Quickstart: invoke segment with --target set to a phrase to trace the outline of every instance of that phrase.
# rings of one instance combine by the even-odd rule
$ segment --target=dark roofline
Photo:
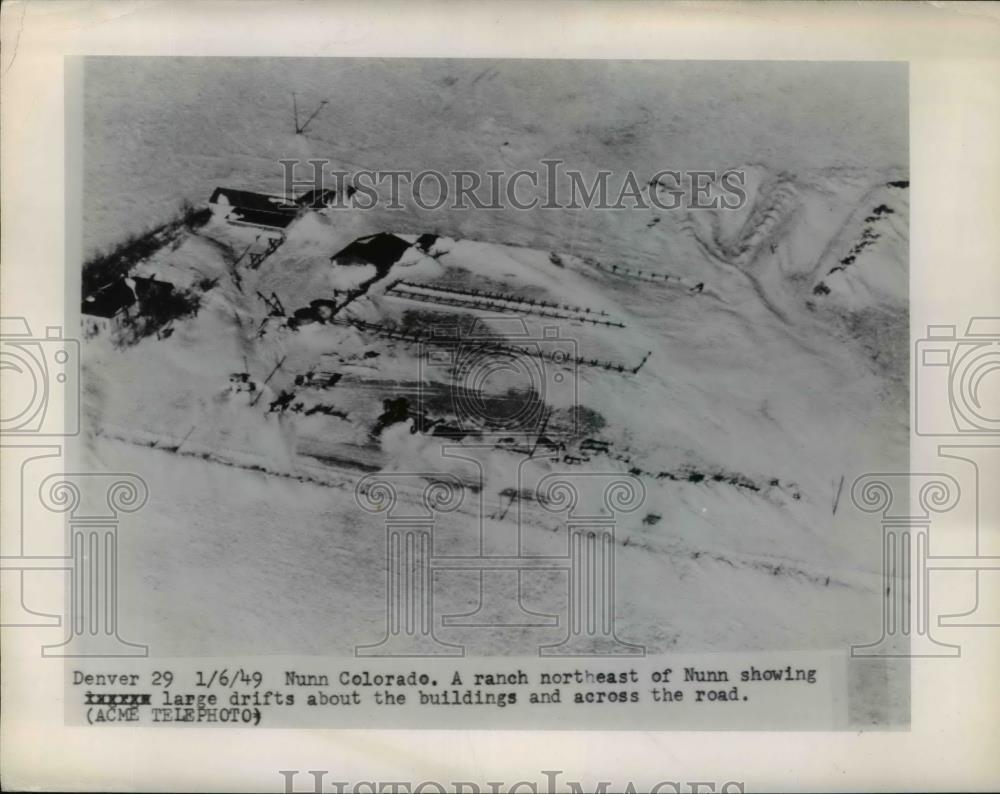
[[[375,234],[358,238],[330,257],[330,260],[345,264],[367,263],[381,268],[395,263],[402,257],[403,253],[411,247],[411,243],[391,233],[381,232]]]
[[[287,200],[283,197],[224,187],[216,187],[209,201],[210,204],[219,204],[220,197],[225,197],[229,205],[235,208],[242,208],[265,212],[289,213],[296,214],[301,207],[296,202]]]
[[[241,224],[279,229],[285,229],[296,218],[295,213],[265,211],[242,207],[234,207],[232,213],[225,219],[231,223]]]
[[[90,316],[106,318],[112,318],[136,302],[136,296],[133,291],[125,282],[124,278],[118,278],[85,297],[81,304],[81,313]]]

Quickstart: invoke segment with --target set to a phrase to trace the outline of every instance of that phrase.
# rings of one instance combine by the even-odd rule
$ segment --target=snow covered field
[[[518,211],[329,210],[301,214],[275,251],[251,268],[240,252],[264,248],[255,231],[216,220],[171,235],[133,271],[193,290],[201,300],[196,316],[176,321],[169,336],[123,345],[107,332],[90,335],[84,353],[88,461],[98,468],[139,473],[150,484],[151,500],[122,544],[122,575],[145,642],[163,655],[307,652],[340,655],[377,636],[384,607],[384,527],[354,504],[354,484],[368,471],[463,471],[442,455],[442,444],[473,446],[487,476],[481,493],[487,542],[507,549],[516,532],[510,494],[523,453],[465,427],[446,399],[450,373],[422,370],[423,345],[383,329],[421,332],[457,321],[465,334],[480,314],[498,340],[513,344],[498,318],[521,318],[534,341],[553,325],[582,360],[562,371],[577,388],[546,391],[552,434],[566,439],[554,467],[580,472],[630,472],[644,483],[647,498],[617,526],[618,635],[650,651],[838,648],[878,638],[881,605],[881,548],[878,527],[851,509],[849,485],[860,473],[904,468],[907,460],[908,204],[905,70],[892,65],[349,61],[145,59],[126,69],[106,59],[87,63],[84,243],[89,253],[169,219],[183,200],[202,206],[217,185],[280,193],[280,158],[328,157],[343,168],[537,169],[540,157],[558,157],[583,170],[744,169],[749,202],[742,210]],[[440,235],[431,251],[411,247],[387,273],[329,262],[351,240],[378,232]],[[551,628],[474,629],[452,626],[439,634],[477,654],[531,653],[560,634]],[[565,577],[549,572],[524,577],[524,606],[546,614],[566,609]],[[442,615],[476,608],[475,575],[459,571],[438,577],[435,607]],[[535,554],[552,552],[566,536],[538,507],[524,502],[522,540]],[[292,312],[379,277],[331,321],[287,327]],[[452,548],[480,551],[475,514],[464,506],[440,527]],[[293,134],[291,90],[304,105],[330,100],[303,135]],[[407,398],[412,409],[421,394],[438,395],[421,415],[386,417],[385,399]],[[483,387],[485,403],[503,411],[513,381]],[[526,298],[575,308],[556,318],[526,310]],[[463,306],[434,299],[474,291],[504,295]],[[614,325],[580,321],[583,307]],[[264,299],[278,297],[284,317]]]

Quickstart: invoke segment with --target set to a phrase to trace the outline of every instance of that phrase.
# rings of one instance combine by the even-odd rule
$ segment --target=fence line
[[[406,330],[390,324],[373,323],[362,320],[345,320],[334,318],[330,322],[336,325],[347,326],[395,340],[432,345],[454,347],[460,344],[473,345],[481,349],[501,353],[528,355],[561,363],[572,362],[579,365],[589,366],[623,374],[637,374],[650,357],[652,351],[648,351],[636,366],[628,366],[622,363],[581,356],[567,356],[558,351],[550,352],[535,346],[525,347],[486,340],[463,339],[456,337],[443,337],[432,334]]]
[[[386,289],[386,293],[396,297],[423,302],[467,308],[483,308],[514,313],[520,312],[558,319],[565,319],[609,327],[626,328],[624,324],[616,320],[600,319],[597,315],[608,316],[604,311],[592,311],[588,308],[562,306],[548,302],[499,296],[493,293],[484,293],[477,291],[447,290],[404,282],[395,282]],[[437,293],[430,295],[416,291],[417,289]],[[515,307],[506,305],[501,302],[514,303]]]
[[[513,294],[472,289],[448,288],[410,282],[403,280],[397,280],[389,288],[401,285],[407,287],[417,288],[435,292],[455,294],[499,300],[530,305],[583,313],[592,313],[601,316],[609,316],[605,310],[593,310],[588,307],[574,306],[546,300],[520,297]]]
[[[690,290],[701,292],[704,287],[704,283],[692,284],[678,276],[669,274],[660,274],[623,267],[617,265],[607,266],[595,261],[587,261],[597,269],[611,274],[633,279],[646,281],[654,283],[666,283],[673,282]]]

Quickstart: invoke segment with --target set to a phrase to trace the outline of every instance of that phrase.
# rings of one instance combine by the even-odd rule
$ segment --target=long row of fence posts
[[[662,282],[673,281],[685,287],[685,281],[679,276],[668,274],[659,274],[652,271],[648,272],[640,270],[636,270],[616,265],[607,266],[595,261],[589,263],[600,270],[625,277],[655,282],[664,281]]]
[[[553,304],[497,296],[490,294],[479,295],[456,290],[450,295],[445,293],[452,291],[435,290],[441,294],[435,296],[412,291],[412,286],[398,282],[388,286],[385,294],[416,301],[469,308],[487,308],[499,311],[528,313],[555,319],[564,319],[608,327],[625,328],[624,324],[618,321],[603,319],[596,316],[588,316],[591,312],[590,308],[583,309],[567,307],[565,311],[544,308]],[[520,304],[514,307],[503,305],[495,301],[504,301]],[[604,311],[592,313],[607,316]],[[419,285],[413,285],[425,289],[432,289]],[[580,312],[572,315],[573,310]]]
[[[397,286],[416,288],[443,293],[457,294],[487,299],[504,301],[542,307],[547,307],[580,313],[591,313],[607,317],[607,311],[592,309],[588,307],[575,306],[539,299],[519,297],[512,294],[471,289],[451,288],[445,288],[432,285],[422,284],[401,280],[397,280],[386,289],[391,289]]]
[[[620,373],[637,374],[649,359],[653,351],[647,351],[637,366],[631,367],[619,362],[607,361],[589,357],[564,355],[561,351],[548,351],[539,348],[525,347],[486,340],[464,339],[457,337],[446,337],[403,329],[392,324],[374,323],[362,320],[347,320],[335,318],[329,322],[342,326],[355,328],[391,339],[416,343],[453,347],[460,345],[473,345],[479,349],[501,353],[529,355],[539,358],[552,360],[556,363],[574,363]]]

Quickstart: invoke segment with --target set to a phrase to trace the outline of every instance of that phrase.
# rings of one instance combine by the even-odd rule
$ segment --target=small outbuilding
[[[109,320],[125,313],[136,302],[137,296],[124,278],[118,278],[100,288],[83,299],[81,307],[82,314],[92,317]]]
[[[380,273],[385,271],[398,261],[407,250],[411,247],[411,243],[393,234],[383,232],[365,237],[359,238],[331,257],[331,262],[340,265],[373,265]]]
[[[295,218],[302,207],[297,202],[288,200],[282,197],[223,187],[216,187],[209,201],[213,212],[233,224],[259,227],[268,230],[284,230]]]

